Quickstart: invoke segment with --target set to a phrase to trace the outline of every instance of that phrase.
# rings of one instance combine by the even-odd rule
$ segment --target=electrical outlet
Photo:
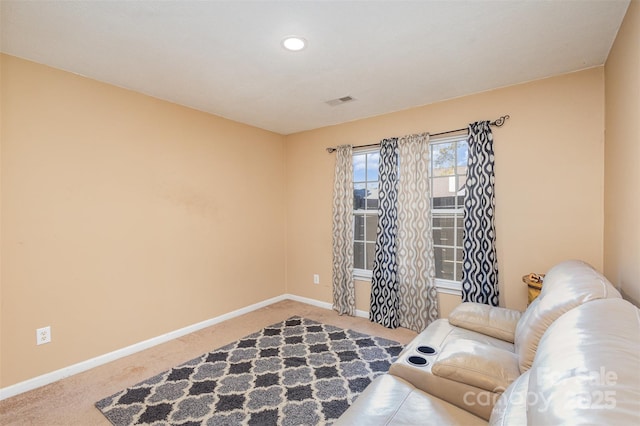
[[[320,283],[320,279],[318,274],[314,274],[313,277],[313,282],[314,284],[318,284]]]
[[[40,328],[36,330],[36,344],[39,345],[51,342],[51,327],[49,326],[45,326],[47,327]]]

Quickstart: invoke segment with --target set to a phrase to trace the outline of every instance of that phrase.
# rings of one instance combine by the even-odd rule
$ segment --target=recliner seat
[[[608,298],[620,299],[621,295],[605,277],[585,262],[570,259],[557,265],[547,272],[541,292],[524,313],[509,309],[473,303],[463,303],[452,312],[448,319],[440,319],[431,324],[406,347],[391,367],[389,373],[405,380],[417,388],[466,410],[486,420],[490,417],[495,402],[511,383],[530,368],[540,339],[549,326],[563,314],[585,303]],[[427,359],[428,365],[414,365],[409,360],[416,356]],[[422,347],[431,347],[436,351],[432,354],[423,354],[418,349]],[[487,400],[487,404],[478,404],[479,399]]]
[[[379,377],[363,392],[349,409],[335,422],[335,426],[415,425],[419,424],[448,425],[507,425],[604,424],[613,425],[640,424],[640,310],[629,302],[613,297],[582,304],[562,315],[549,326],[539,341],[533,362],[530,368],[511,383],[492,410],[489,421],[421,390],[405,380],[389,373]]]

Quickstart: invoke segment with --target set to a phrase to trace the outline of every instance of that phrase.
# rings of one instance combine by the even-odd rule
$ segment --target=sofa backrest
[[[519,360],[521,374],[530,368],[535,355],[539,340],[550,325],[564,313],[587,302],[607,298],[621,298],[620,294],[605,277],[585,262],[574,260],[569,260],[556,265],[547,272],[540,295],[532,303],[523,314],[518,323],[515,331],[514,348]]]
[[[530,373],[528,393],[536,396],[527,407],[528,424],[593,424],[608,425],[640,424],[640,310],[630,303],[620,299],[607,299],[585,304],[569,312],[556,321],[540,341],[535,361]]]
[[[587,424],[612,425],[640,424],[640,310],[629,302],[614,297],[586,303],[564,314],[551,325],[540,341],[532,367],[512,383],[502,395],[493,410],[490,425],[528,424],[533,425]]]

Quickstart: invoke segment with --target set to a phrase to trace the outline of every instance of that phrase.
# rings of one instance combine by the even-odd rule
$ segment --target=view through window
[[[354,186],[354,268],[359,275],[370,276],[373,265],[377,227],[378,203],[378,175],[379,155],[377,151],[356,152],[353,156]]]
[[[436,278],[441,281],[460,282],[462,274],[463,203],[465,188],[468,147],[465,134],[461,136],[432,139],[430,145],[430,177],[432,216]],[[353,156],[354,184],[354,275],[361,277],[370,277],[375,253],[375,244],[377,228],[378,200],[378,176],[379,154],[377,149],[370,150],[355,151]]]

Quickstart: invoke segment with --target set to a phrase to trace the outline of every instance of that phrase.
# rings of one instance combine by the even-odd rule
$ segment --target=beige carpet
[[[109,421],[92,405],[98,400],[170,368],[176,365],[231,342],[276,322],[297,315],[328,324],[394,340],[406,345],[417,333],[402,328],[391,330],[370,322],[366,319],[338,315],[334,312],[294,301],[286,300],[185,336],[52,384],[8,399],[0,402],[0,425],[66,425],[80,425],[84,426],[99,425],[110,426]]]

